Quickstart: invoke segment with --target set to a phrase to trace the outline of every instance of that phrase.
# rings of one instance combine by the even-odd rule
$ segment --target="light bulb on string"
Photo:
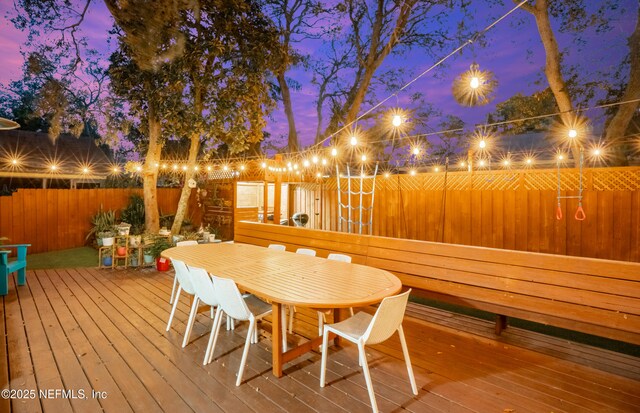
[[[306,159],[303,161],[303,165],[305,168],[310,166],[310,164],[309,160]]]
[[[394,114],[392,118],[392,125],[395,127],[399,127],[402,125],[403,121],[402,117],[398,114]]]
[[[356,146],[358,144],[358,140],[356,136],[354,134],[352,137],[351,135],[350,141],[350,145],[352,146]]]
[[[315,164],[317,164],[319,160],[318,157],[319,156],[314,155],[312,158],[312,162]]]
[[[337,149],[336,148],[332,148],[331,151],[331,156],[336,157],[338,153]]]
[[[479,65],[474,62],[470,66],[469,70],[464,72],[455,79],[453,85],[453,94],[455,99],[460,105],[467,106],[480,106],[489,103],[493,98],[493,93],[497,85],[497,83],[492,72],[480,70]]]

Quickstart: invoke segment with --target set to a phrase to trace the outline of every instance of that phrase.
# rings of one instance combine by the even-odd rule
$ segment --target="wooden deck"
[[[28,272],[28,285],[17,288],[11,279],[9,294],[2,299],[0,326],[4,339],[0,345],[0,389],[10,389],[17,398],[0,397],[0,412],[127,412],[190,412],[326,412],[370,412],[365,384],[357,363],[355,346],[332,350],[328,362],[328,387],[319,388],[320,353],[309,353],[286,367],[284,378],[276,379],[272,374],[268,322],[258,345],[251,346],[244,384],[234,387],[247,325],[241,324],[234,332],[222,332],[212,365],[201,366],[211,319],[200,314],[189,345],[183,349],[181,344],[189,303],[183,298],[170,333],[165,333],[172,274],[146,270],[67,269]],[[492,325],[412,305],[404,323],[419,390],[417,398],[411,394],[397,338],[368,351],[380,411],[441,412],[637,412],[640,405],[640,363],[634,358],[553,339],[510,328],[498,342],[491,337]],[[302,311],[297,316],[296,329],[303,334],[314,329],[314,314]]]

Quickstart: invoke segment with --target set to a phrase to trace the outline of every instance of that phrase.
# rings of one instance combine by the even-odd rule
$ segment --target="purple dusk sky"
[[[459,54],[448,60],[446,68],[429,73],[399,95],[398,102],[401,106],[409,101],[409,95],[422,91],[426,100],[445,115],[454,115],[464,119],[467,128],[472,129],[474,125],[485,121],[488,113],[495,109],[495,105],[516,93],[529,94],[546,86],[533,84],[536,80],[543,79],[544,55],[533,17],[520,9],[486,33],[487,48],[467,47]],[[621,0],[619,9],[610,13],[613,29],[605,33],[597,33],[593,28],[586,34],[587,44],[580,49],[571,44],[571,36],[558,34],[559,48],[570,50],[565,60],[579,66],[583,83],[596,79],[596,70],[611,74],[628,51],[626,42],[634,27],[638,5],[637,0]],[[474,59],[474,50],[476,61],[482,69],[493,71],[498,82],[496,97],[492,103],[482,107],[469,108],[458,105],[452,96],[451,87],[454,78],[467,69]],[[20,49],[27,36],[14,28],[8,17],[15,13],[9,0],[0,3],[0,46],[2,53],[0,64],[0,83],[5,84],[21,75],[22,58]],[[297,125],[303,145],[311,144],[315,133],[317,120],[315,112],[315,88],[310,82],[311,74],[295,69],[290,76],[302,84],[300,90],[292,92]],[[88,37],[90,47],[103,51],[107,50],[107,30],[111,27],[112,21],[105,5],[99,1],[93,3],[82,26],[83,34]],[[437,60],[429,57],[418,48],[401,57],[389,56],[379,72],[404,66],[414,76],[424,71]],[[513,3],[507,1],[504,6],[488,9],[480,7],[475,21],[466,23],[475,30],[480,30],[513,7]],[[287,123],[280,105],[269,117],[267,130],[276,136],[287,133]],[[456,49],[460,44],[451,43],[441,57]],[[390,93],[379,91],[377,95],[379,100],[386,98]],[[600,2],[586,1],[590,7],[597,8]],[[433,130],[437,130],[437,121],[428,126]],[[395,107],[396,99],[392,98],[387,104]],[[599,113],[586,113],[594,118]],[[361,113],[369,108],[363,106]],[[313,44],[308,48],[313,52]]]

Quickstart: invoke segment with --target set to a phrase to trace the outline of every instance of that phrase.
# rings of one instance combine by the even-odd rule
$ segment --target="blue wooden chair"
[[[17,250],[17,259],[12,261],[8,261],[8,257],[11,252],[10,250],[0,250],[0,295],[8,295],[8,276],[13,272],[18,272],[18,285],[26,285],[26,267],[27,263],[26,259],[27,253],[27,247],[31,247],[31,244],[16,244],[14,245],[0,245],[0,248],[13,248]]]

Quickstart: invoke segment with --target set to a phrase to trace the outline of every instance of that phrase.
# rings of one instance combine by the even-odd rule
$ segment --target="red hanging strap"
[[[581,205],[579,205],[574,216],[576,220],[581,221],[585,220],[586,219],[586,215]]]
[[[558,220],[562,220],[563,216],[562,209],[560,204],[559,203],[556,212],[556,219]]]

